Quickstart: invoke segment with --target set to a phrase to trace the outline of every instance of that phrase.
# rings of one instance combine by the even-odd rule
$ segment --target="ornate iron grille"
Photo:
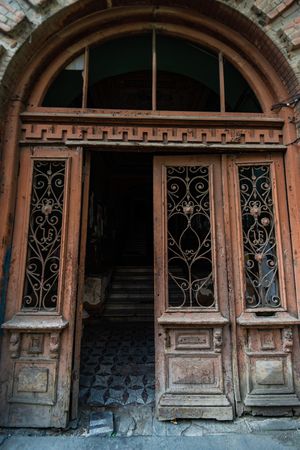
[[[168,272],[169,306],[174,307],[186,307],[211,308],[215,306],[213,283],[211,242],[210,208],[209,189],[209,168],[202,166],[180,166],[176,167],[167,167],[167,201],[168,245]]]
[[[246,306],[250,308],[270,307],[275,308],[282,306],[279,294],[278,269],[278,263],[276,251],[276,244],[271,177],[269,165],[257,165],[253,166],[239,166],[240,195],[243,235],[244,259],[246,282]]]
[[[33,170],[33,180],[31,198],[29,230],[26,267],[26,271],[23,301],[23,309],[51,311],[56,309],[57,303],[58,281],[60,262],[61,238],[62,229],[65,176],[65,161],[45,161],[35,160]]]

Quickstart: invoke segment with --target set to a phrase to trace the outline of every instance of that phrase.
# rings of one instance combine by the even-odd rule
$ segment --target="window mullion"
[[[153,28],[152,37],[152,111],[156,111],[157,107],[157,62],[156,41],[156,32]]]
[[[221,112],[225,112],[225,91],[224,72],[224,68],[223,55],[220,51],[219,56],[219,73],[220,93],[220,110]]]
[[[83,85],[82,104],[82,108],[87,108],[88,85],[89,73],[89,47],[85,47],[84,61],[83,80]]]

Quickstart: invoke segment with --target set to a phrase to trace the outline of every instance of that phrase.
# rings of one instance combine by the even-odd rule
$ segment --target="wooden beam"
[[[223,55],[220,51],[219,56],[219,73],[220,93],[220,109],[221,113],[225,112],[225,90],[224,71],[224,66]]]
[[[88,87],[89,71],[89,47],[86,47],[85,50],[84,57],[84,61],[83,80],[83,87],[82,104],[82,108],[87,108]]]
[[[89,194],[91,157],[90,152],[85,152],[85,161],[83,179],[82,206],[81,215],[81,227],[80,240],[79,261],[78,284],[76,304],[76,308],[74,338],[74,353],[73,357],[72,380],[71,406],[70,413],[71,420],[77,419],[78,409],[79,386],[81,345],[82,331],[82,323],[83,301],[84,289],[85,269],[86,247],[88,220]]]
[[[156,42],[156,32],[153,28],[152,37],[152,111],[156,111],[157,107],[157,63]]]

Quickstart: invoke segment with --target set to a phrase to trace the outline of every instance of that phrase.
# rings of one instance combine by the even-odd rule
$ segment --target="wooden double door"
[[[255,414],[276,415],[299,409],[297,370],[298,333],[297,326],[298,320],[295,298],[283,161],[282,155],[269,154],[262,156],[257,155],[237,156],[213,156],[155,157],[154,163],[155,318],[156,332],[156,408],[159,419],[188,418],[210,418],[228,420],[247,411]]]
[[[204,155],[153,157],[154,211],[154,241],[156,388],[156,409],[158,417],[163,420],[178,418],[212,418],[228,420],[247,411],[256,414],[271,415],[299,411],[299,362],[298,317],[295,293],[283,156],[279,154],[227,155]],[[36,148],[22,148],[11,268],[2,356],[1,424],[13,426],[65,427],[69,418],[71,389],[73,393],[73,416],[76,412],[76,395],[78,384],[78,359],[71,357],[80,347],[81,305],[84,259],[78,250],[86,232],[88,189],[82,171],[82,148]]]

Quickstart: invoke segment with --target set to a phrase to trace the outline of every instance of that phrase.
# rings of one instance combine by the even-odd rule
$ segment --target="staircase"
[[[114,271],[106,300],[104,309],[103,316],[107,318],[121,320],[119,319],[143,321],[153,320],[154,310],[153,268],[150,266],[117,266]]]

